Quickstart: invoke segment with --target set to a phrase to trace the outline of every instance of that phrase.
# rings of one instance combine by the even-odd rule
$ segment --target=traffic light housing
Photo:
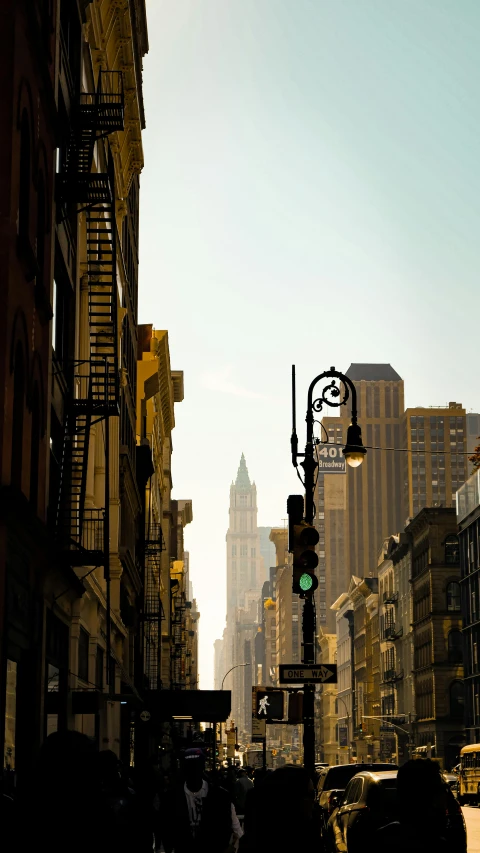
[[[292,588],[293,592],[304,598],[311,597],[314,593],[318,586],[318,579],[315,574],[315,570],[318,564],[318,556],[315,551],[315,547],[319,541],[319,534],[314,526],[303,521],[293,526],[293,581]]]

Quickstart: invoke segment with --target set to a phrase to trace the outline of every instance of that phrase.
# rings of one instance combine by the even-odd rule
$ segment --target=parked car
[[[328,822],[325,837],[326,846],[328,853],[362,853],[367,850],[373,834],[379,828],[398,819],[397,806],[397,770],[390,771],[363,771],[354,776],[347,786],[343,795],[337,804]],[[448,843],[448,848],[451,853],[466,853],[466,829],[462,810],[448,785],[448,805],[445,817],[444,833]]]
[[[370,770],[374,771],[393,770],[398,769],[397,765],[382,763],[363,763],[361,764],[351,764],[330,766],[321,771],[319,777],[317,784],[317,798],[319,806],[322,834],[326,832],[328,821],[334,809],[337,805],[351,779],[360,772]]]
[[[458,796],[458,777],[455,773],[451,772],[444,772],[443,775],[447,784],[453,792],[454,796]]]

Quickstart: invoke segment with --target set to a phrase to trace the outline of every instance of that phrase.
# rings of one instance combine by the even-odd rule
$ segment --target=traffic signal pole
[[[303,485],[305,490],[304,513],[304,525],[313,525],[315,517],[315,497],[316,473],[318,466],[315,456],[315,446],[318,442],[314,437],[315,414],[320,413],[324,405],[336,408],[346,404],[351,395],[352,401],[352,415],[351,424],[348,429],[344,455],[348,463],[354,467],[360,464],[366,452],[363,446],[360,428],[357,423],[356,390],[354,384],[348,377],[332,368],[316,377],[310,384],[308,391],[306,418],[306,442],[304,454],[298,454],[298,439],[296,431],[296,398],[295,367],[292,365],[292,425],[291,446],[292,462],[298,473],[299,457],[304,473]],[[302,634],[303,644],[302,663],[306,666],[315,664],[315,617],[314,594],[319,580],[313,577],[311,586],[303,586],[300,579],[300,589],[293,590],[303,595],[304,601],[302,624]],[[303,716],[303,727],[304,766],[313,779],[315,768],[315,731],[314,722],[315,700],[315,689],[313,685],[304,685]],[[293,513],[289,512],[289,550],[294,552],[295,527],[298,523],[298,519],[291,523],[296,511],[295,495],[288,499]],[[318,397],[314,400],[314,392],[318,383],[329,380]],[[294,558],[294,578],[295,576],[295,556]]]

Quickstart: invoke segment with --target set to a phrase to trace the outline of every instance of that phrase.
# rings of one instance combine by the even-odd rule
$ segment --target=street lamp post
[[[299,458],[304,459],[300,464],[304,471],[305,504],[304,519],[307,524],[313,524],[315,513],[314,493],[315,489],[315,475],[318,464],[315,458],[315,448],[318,442],[314,438],[315,414],[320,413],[324,406],[336,408],[346,404],[351,395],[351,422],[347,432],[347,440],[342,452],[350,467],[358,467],[363,461],[366,451],[363,445],[360,427],[357,422],[357,413],[356,390],[352,381],[345,375],[332,368],[316,377],[311,383],[308,390],[306,418],[306,442],[304,454],[298,453],[298,439],[296,430],[295,379],[295,367],[292,365],[292,384],[293,424],[291,440],[292,463],[298,472]],[[304,751],[304,766],[313,777],[315,766],[314,693],[314,686],[304,685],[303,719],[304,727],[303,741]],[[307,666],[315,664],[315,614],[312,591],[304,594],[304,604],[302,624],[303,644],[303,663]],[[315,389],[318,384],[327,380],[319,397],[315,396]]]
[[[250,666],[251,662],[240,664],[235,665],[228,670],[223,677],[221,685],[221,690],[223,691],[225,679],[232,671],[238,668]],[[220,743],[222,746],[222,722],[220,722]],[[215,725],[215,733],[216,731],[216,723]],[[216,752],[216,745],[215,750]]]

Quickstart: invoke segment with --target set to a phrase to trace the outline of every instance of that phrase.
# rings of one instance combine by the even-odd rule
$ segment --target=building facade
[[[480,638],[479,616],[480,610],[479,587],[480,561],[480,471],[477,470],[457,493],[457,519],[459,535],[461,603],[463,627],[463,649],[465,696],[465,728],[467,743],[480,743],[480,673],[479,660]]]
[[[349,595],[345,592],[333,603],[332,608],[336,616],[337,675],[337,700],[338,734],[336,764],[350,763],[354,741],[355,719],[354,721],[355,693],[354,662],[354,637],[353,606]]]
[[[402,437],[403,445],[409,452],[402,454],[404,471],[403,524],[407,523],[406,519],[415,517],[423,507],[455,506],[455,493],[465,481],[467,474],[467,426],[465,409],[458,403],[452,402],[446,407],[420,407],[406,409],[402,419]]]
[[[0,110],[0,300],[0,398],[3,415],[0,426],[0,734],[4,770],[21,781],[29,773],[45,732],[47,678],[43,650],[45,641],[48,655],[62,658],[64,678],[68,678],[68,623],[58,622],[45,603],[44,578],[52,564],[52,540],[48,522],[51,348],[53,257],[55,238],[55,155],[58,108],[56,97],[58,72],[56,32],[59,26],[57,4],[9,0],[2,5],[2,25],[0,35],[0,71],[3,83]],[[79,592],[79,584],[70,567],[57,564],[55,569],[69,609]]]
[[[436,756],[444,768],[449,769],[457,763],[460,750],[465,741],[464,722],[464,699],[461,597],[460,592],[460,567],[456,516],[454,508],[424,508],[409,524],[406,531],[410,538],[412,554],[413,635],[414,647],[414,679],[416,718],[415,733],[416,747]]]

